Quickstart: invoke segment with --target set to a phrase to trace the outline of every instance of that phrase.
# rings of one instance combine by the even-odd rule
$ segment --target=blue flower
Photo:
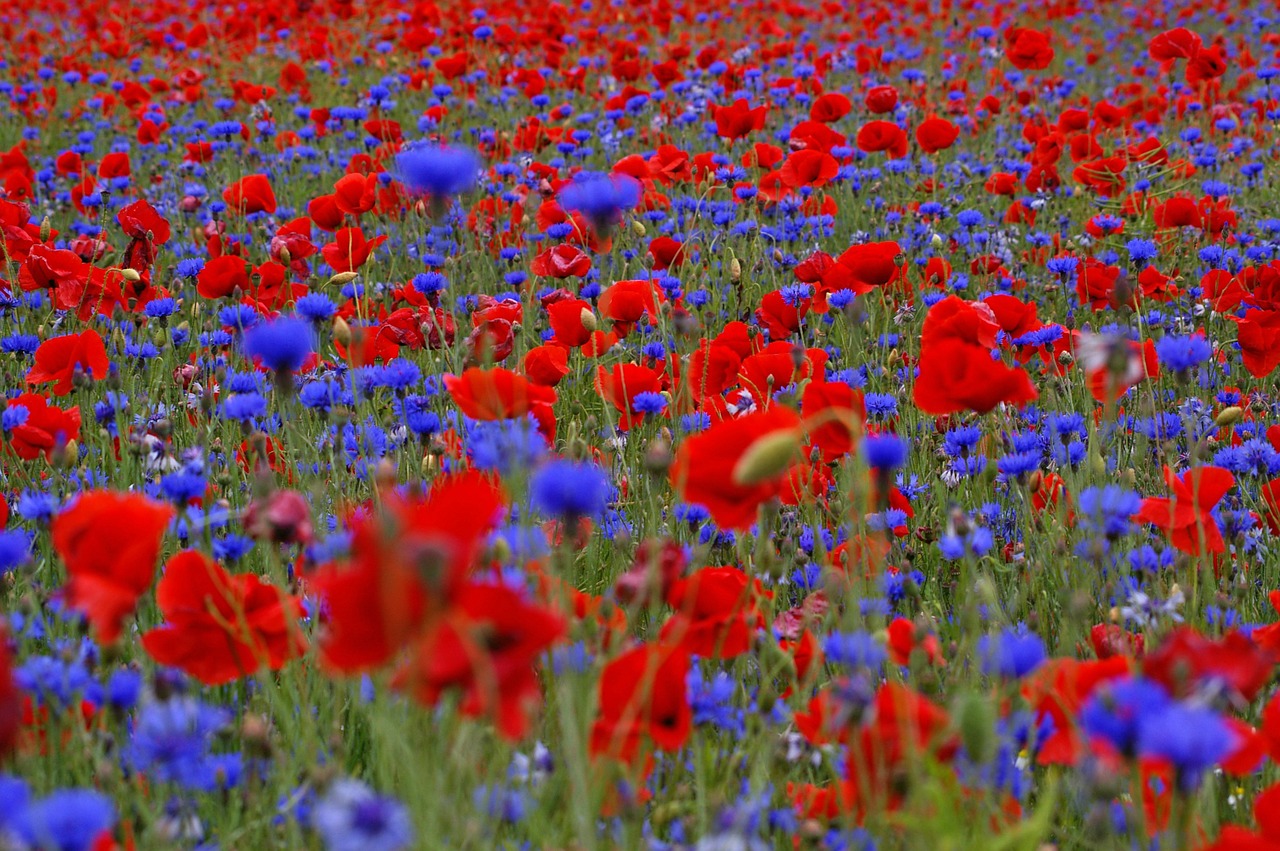
[[[31,541],[27,534],[20,530],[0,531],[0,575],[25,564],[30,560]]]
[[[95,791],[82,789],[68,789],[57,791],[30,805],[13,821],[12,830],[27,847],[57,851],[88,851],[100,835],[115,825],[116,817],[114,805],[106,795]]]
[[[217,770],[209,755],[214,735],[228,724],[228,714],[223,710],[206,705],[191,697],[175,697],[165,701],[151,703],[143,707],[136,720],[130,742],[125,751],[125,762],[135,770],[146,773],[161,781],[173,782],[184,788],[206,790],[217,788]]]
[[[437,199],[451,197],[471,190],[476,184],[481,165],[479,159],[474,152],[466,148],[431,145],[422,145],[402,151],[395,159],[395,170],[402,183],[412,191],[423,193]]]
[[[979,639],[977,649],[984,673],[997,675],[1006,678],[1017,679],[1033,671],[1042,664],[1046,656],[1045,645],[1039,636],[1021,626],[1017,629],[1006,629],[996,636],[984,636]]]
[[[1183,791],[1190,792],[1198,788],[1204,774],[1232,752],[1238,744],[1237,737],[1218,713],[1209,708],[1173,702],[1161,710],[1144,716],[1138,736],[1138,751],[1141,755],[1164,759],[1173,765],[1178,784]]]
[[[323,840],[328,851],[397,851],[412,844],[414,836],[413,827],[406,808],[393,798],[380,796],[359,780],[346,778],[335,781],[317,802],[311,817],[312,826]]]
[[[532,504],[546,515],[566,518],[597,517],[602,514],[607,506],[610,493],[610,483],[607,475],[597,465],[561,460],[546,464],[534,474],[530,486]]]
[[[1163,687],[1151,681],[1139,678],[1128,678],[1108,683],[1094,693],[1080,710],[1079,722],[1088,735],[1105,739],[1125,756],[1133,756],[1136,752],[1143,719],[1150,714],[1159,713],[1170,703],[1170,697]]]
[[[620,174],[607,175],[580,173],[572,182],[561,189],[558,198],[561,207],[568,211],[581,213],[597,230],[607,230],[623,211],[635,207],[639,202],[642,194],[640,184],[634,178]]]
[[[260,361],[262,365],[278,372],[292,372],[298,369],[315,349],[314,332],[308,321],[290,317],[282,317],[270,322],[258,324],[245,332],[243,340],[244,353],[248,358]]]
[[[864,440],[863,448],[868,463],[873,469],[890,472],[900,467],[905,463],[909,448],[909,442],[889,433],[870,435]]]
[[[1082,527],[1112,539],[1123,537],[1134,528],[1130,518],[1141,509],[1142,497],[1137,493],[1119,485],[1108,485],[1101,488],[1095,487],[1086,488],[1078,495],[1079,519]]]
[[[1213,347],[1204,337],[1196,336],[1189,337],[1169,335],[1157,340],[1154,344],[1160,365],[1176,373],[1186,373],[1208,360],[1213,355]]]

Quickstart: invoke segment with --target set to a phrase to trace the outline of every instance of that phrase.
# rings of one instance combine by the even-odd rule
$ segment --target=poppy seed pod
[[[748,447],[734,467],[732,477],[734,484],[745,487],[776,479],[784,473],[796,459],[801,447],[801,432],[797,430],[781,430],[764,436],[756,440]]]

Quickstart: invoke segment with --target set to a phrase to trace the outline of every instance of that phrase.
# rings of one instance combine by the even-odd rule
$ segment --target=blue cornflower
[[[6,432],[10,432],[26,423],[30,416],[30,412],[28,408],[20,404],[7,407],[0,415],[0,429]]]
[[[105,694],[107,704],[113,708],[122,711],[130,710],[136,704],[141,693],[143,682],[141,673],[131,668],[122,668],[113,672],[106,681]]]
[[[1144,756],[1161,758],[1172,764],[1179,787],[1185,792],[1191,792],[1198,788],[1205,772],[1217,765],[1236,748],[1239,739],[1219,714],[1210,708],[1179,703],[1171,703],[1159,711],[1146,713],[1140,723],[1138,739],[1138,752]]]
[[[1078,718],[1082,727],[1090,736],[1104,738],[1126,757],[1132,757],[1136,752],[1143,718],[1148,714],[1161,712],[1169,703],[1171,698],[1160,684],[1140,678],[1126,678],[1105,684],[1091,696],[1082,708]]]
[[[978,642],[977,650],[984,673],[1012,679],[1020,678],[1032,672],[1044,662],[1046,655],[1045,645],[1039,636],[1027,630],[1024,624],[1015,629],[1005,629],[999,635],[981,637]]]
[[[632,400],[632,407],[633,411],[650,415],[659,414],[666,409],[668,403],[667,399],[663,394],[655,392],[643,392],[635,395]]]
[[[110,798],[100,792],[84,789],[67,789],[57,791],[31,804],[13,820],[11,828],[25,847],[63,851],[88,851],[102,833],[110,829],[116,822],[115,808]]]
[[[223,415],[229,419],[244,422],[249,421],[264,414],[268,407],[266,398],[257,393],[243,393],[232,395],[223,404]]]
[[[1189,337],[1169,335],[1156,341],[1154,345],[1161,366],[1176,373],[1185,374],[1209,359],[1213,353],[1213,347],[1204,337],[1196,336]]]
[[[599,231],[607,230],[623,211],[633,208],[641,200],[641,186],[634,178],[620,174],[608,175],[581,173],[572,182],[561,189],[558,198],[561,207],[568,211],[581,213]]]
[[[1126,247],[1131,260],[1135,266],[1144,266],[1158,256],[1158,248],[1154,241],[1147,239],[1132,239],[1127,242]]]
[[[295,307],[297,314],[314,323],[320,323],[329,320],[336,312],[337,308],[333,301],[326,295],[322,293],[310,293],[296,300]]]
[[[517,469],[533,467],[546,454],[547,444],[531,415],[521,419],[490,421],[480,421],[466,420],[464,429],[466,438],[465,443],[468,455],[473,466],[479,469],[494,470],[505,475]]]
[[[610,493],[610,482],[605,472],[596,465],[565,460],[556,460],[545,465],[534,474],[530,484],[531,498],[534,506],[548,516],[576,518],[585,517],[597,517],[602,514],[607,506]]]
[[[448,198],[469,191],[476,185],[481,165],[478,156],[467,148],[430,145],[421,145],[401,152],[395,159],[395,171],[402,183],[412,191],[429,195],[436,199]]]
[[[192,697],[175,697],[165,701],[146,704],[139,713],[124,755],[127,764],[134,770],[147,774],[160,781],[173,782],[184,788],[202,790],[217,788],[216,767],[210,758],[210,750],[215,734],[228,724],[229,716],[225,711],[202,703]]]
[[[243,347],[246,356],[277,372],[293,372],[301,366],[314,350],[315,342],[313,328],[308,321],[292,317],[282,317],[269,322],[260,324],[244,332]]]
[[[413,827],[406,807],[393,798],[380,796],[359,780],[346,778],[335,781],[317,801],[311,817],[311,825],[322,838],[328,851],[397,851],[410,845],[414,838]]]
[[[30,559],[31,540],[27,534],[19,529],[0,532],[0,576],[27,563]]]
[[[823,653],[830,662],[851,668],[861,667],[876,670],[882,666],[887,658],[887,652],[883,644],[866,632],[852,632],[848,633],[834,632],[823,641]]]
[[[870,468],[887,473],[900,468],[905,463],[910,445],[908,441],[890,433],[869,435],[864,441],[863,450]]]
[[[1134,528],[1130,518],[1141,509],[1142,497],[1137,493],[1119,485],[1108,485],[1101,488],[1091,487],[1085,489],[1078,495],[1079,519],[1082,527],[1112,539],[1117,539],[1129,533]]]
[[[523,790],[498,785],[492,786],[481,785],[477,787],[473,795],[474,806],[489,818],[512,824],[517,823],[523,819],[527,810],[527,795]]]
[[[179,506],[185,506],[193,499],[201,496],[205,493],[207,486],[207,481],[202,473],[188,471],[180,471],[162,476],[160,486],[167,499]]]
[[[1024,451],[1001,457],[997,462],[997,467],[1002,481],[1014,480],[1023,481],[1032,473],[1039,468],[1041,457],[1040,451]]]

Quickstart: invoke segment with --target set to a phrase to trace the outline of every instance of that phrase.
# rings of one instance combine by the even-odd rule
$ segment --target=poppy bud
[[[131,283],[136,283],[141,281],[141,276],[137,270],[128,267],[120,269],[121,276],[127,281]]]
[[[52,231],[50,218],[45,216],[41,224],[39,233],[40,241],[45,243],[49,240]]]
[[[977,764],[985,763],[994,757],[997,743],[995,732],[994,715],[990,702],[977,695],[970,694],[961,697],[955,710],[961,739],[967,755]]]
[[[640,221],[634,218],[631,222],[631,228],[634,234],[638,237],[643,237],[647,235],[647,230],[644,224]]]
[[[798,455],[801,443],[801,433],[797,430],[785,429],[768,434],[754,441],[745,451],[733,469],[732,480],[735,485],[742,487],[750,487],[782,476],[792,464]]]
[[[1215,424],[1220,427],[1224,427],[1232,425],[1239,422],[1243,417],[1243,409],[1239,406],[1231,406],[1222,410],[1215,418]]]
[[[328,279],[325,285],[332,284],[339,286],[343,286],[351,282],[358,276],[359,272],[350,271],[337,273]]]
[[[741,279],[742,269],[740,261],[735,257],[731,259],[729,267],[730,277],[731,281],[736,283]]]
[[[935,233],[931,239],[931,244],[934,249],[939,249],[943,246],[944,242],[942,238],[939,234]]]
[[[590,332],[595,332],[599,326],[595,315],[588,307],[581,310],[581,323],[584,329]]]
[[[286,266],[290,266],[292,259],[291,254],[287,247],[282,247],[280,250],[278,255],[280,263]]]
[[[344,346],[349,346],[351,341],[352,336],[350,327],[346,321],[340,317],[335,317],[332,324],[334,339]]]

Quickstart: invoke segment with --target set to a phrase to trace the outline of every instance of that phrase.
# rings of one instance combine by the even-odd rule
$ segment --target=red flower
[[[164,534],[174,513],[173,508],[138,495],[101,490],[83,493],[74,504],[55,518],[51,528],[52,545],[65,564],[68,580],[63,593],[66,606],[85,614],[102,643],[112,643],[118,638],[124,619],[133,612],[138,599],[151,587]]]
[[[305,641],[296,622],[305,613],[299,599],[266,583],[255,574],[230,574],[198,550],[186,550],[169,559],[157,588],[157,603],[166,623],[142,636],[143,646],[157,663],[179,668],[207,685],[225,684],[253,674],[264,667],[276,670],[305,651]]]
[[[916,129],[915,134],[916,141],[925,152],[929,154],[951,147],[959,136],[959,128],[951,122],[945,119],[937,117],[931,117],[922,122]]]
[[[876,115],[890,112],[896,107],[899,97],[899,93],[893,86],[885,85],[878,85],[867,90],[864,101],[868,110]]]
[[[1144,500],[1142,507],[1134,517],[1136,521],[1152,524],[1166,531],[1172,544],[1181,551],[1194,556],[1204,552],[1219,553],[1226,549],[1218,526],[1211,513],[1213,508],[1235,484],[1234,476],[1226,469],[1210,466],[1191,469],[1179,478],[1167,465],[1164,470],[1165,481],[1173,494],[1173,498],[1151,497]]]
[[[488,370],[476,368],[466,369],[461,376],[446,375],[443,380],[445,387],[464,415],[479,420],[500,420],[517,418],[531,412],[539,422],[540,431],[549,437],[554,435],[555,426],[552,408],[557,398],[555,388],[534,384],[520,374],[504,368],[496,367]]]
[[[277,209],[277,203],[268,177],[264,174],[254,174],[246,176],[225,189],[222,196],[232,212],[238,212],[242,214],[249,214],[262,212],[275,213]]]
[[[502,491],[478,473],[467,473],[436,483],[426,497],[413,500],[393,498],[386,501],[379,512],[357,517],[350,524],[352,540],[350,560],[323,565],[313,581],[325,606],[326,633],[320,644],[321,659],[331,668],[348,674],[381,667],[417,638],[425,628],[429,614],[443,610],[466,579],[480,553],[485,538],[501,514],[504,505]]]
[[[634,408],[634,400],[640,393],[656,393],[661,391],[661,374],[655,370],[640,364],[624,363],[608,368],[601,366],[597,368],[595,385],[598,393],[613,405],[620,415],[618,428],[625,431],[644,421],[646,412]]]
[[[711,111],[720,137],[735,140],[746,136],[755,131],[764,129],[767,109],[764,105],[751,108],[746,99],[739,99],[729,106],[712,106]]]
[[[908,140],[905,131],[895,123],[883,120],[873,120],[863,125],[856,134],[855,141],[858,148],[866,153],[887,152],[892,158],[899,159],[906,156],[908,148]]]
[[[658,304],[664,299],[659,285],[653,280],[628,280],[614,283],[600,294],[598,304],[601,314],[615,323],[615,330],[622,336],[629,332],[634,324],[647,314],[652,321],[658,317]]]
[[[704,432],[686,439],[679,448],[669,473],[671,482],[683,500],[705,506],[718,526],[725,529],[746,529],[754,523],[759,505],[781,493],[785,474],[799,457],[801,437],[799,416],[792,410],[779,404],[767,410],[716,423]]]
[[[0,627],[0,758],[5,757],[15,748],[22,723],[23,709],[21,693],[14,682],[12,675],[8,637],[4,630]]]
[[[781,169],[781,178],[784,185],[794,189],[806,186],[816,188],[823,186],[835,178],[839,169],[839,162],[828,153],[811,149],[801,149],[790,154]]]
[[[18,280],[23,290],[30,291],[48,289],[64,294],[61,300],[65,303],[74,301],[68,294],[82,291],[90,271],[89,267],[74,251],[53,248],[42,244],[38,244],[31,247],[19,270]]]
[[[522,362],[523,370],[531,383],[548,387],[555,387],[570,371],[568,365],[568,349],[562,346],[553,344],[545,344],[530,349]]]
[[[532,273],[539,276],[560,279],[585,276],[591,269],[591,261],[589,256],[576,246],[564,243],[542,252],[535,257],[530,266]]]
[[[380,235],[368,241],[359,227],[350,227],[338,230],[334,236],[334,241],[325,245],[321,250],[324,260],[337,272],[353,272],[360,268],[368,259],[374,250],[388,239],[385,235]]]
[[[973,304],[952,296],[932,307],[926,317],[921,337],[920,370],[913,392],[915,402],[921,410],[938,416],[968,410],[986,413],[1002,402],[1021,405],[1034,400],[1038,395],[1029,377],[1023,370],[1007,366],[990,356],[998,326],[991,308],[983,303]]]
[[[224,255],[208,261],[197,275],[197,293],[204,298],[214,299],[232,296],[237,290],[248,292],[252,287],[249,275],[251,267],[243,258],[233,255]]]
[[[1201,50],[1202,40],[1199,35],[1185,28],[1179,27],[1159,34],[1153,37],[1149,43],[1148,50],[1149,56],[1154,60],[1160,62],[1192,58]]]
[[[865,408],[862,392],[840,382],[824,382],[815,380],[806,385],[801,408],[812,445],[821,450],[825,460],[833,461],[852,450],[857,435],[865,422]]]
[[[1232,630],[1219,639],[1205,637],[1188,627],[1179,627],[1168,636],[1158,649],[1146,655],[1143,661],[1143,671],[1146,676],[1161,683],[1174,697],[1183,697],[1195,692],[1203,685],[1210,683],[1247,703],[1252,702],[1271,679],[1277,658],[1272,652],[1256,644],[1237,630]]]
[[[737,567],[708,567],[672,584],[666,599],[675,611],[662,628],[661,641],[682,645],[689,653],[708,658],[731,659],[747,652],[757,631],[764,626],[764,619],[755,602],[766,593],[758,580],[753,580]]]
[[[1006,56],[1014,66],[1022,70],[1043,70],[1053,61],[1055,54],[1049,43],[1048,35],[1039,31],[1020,27],[1009,27],[1004,33]]]
[[[815,99],[810,109],[810,120],[829,124],[842,118],[851,111],[852,105],[848,97],[836,92],[827,92]]]
[[[643,644],[612,660],[603,670],[598,684],[599,706],[591,734],[590,753],[630,762],[646,739],[659,750],[676,751],[686,743],[692,728],[692,711],[688,701],[686,682],[690,666],[689,656],[683,648],[662,644]]]
[[[45,397],[39,394],[27,393],[8,400],[8,408],[26,408],[27,417],[9,432],[9,448],[23,460],[32,460],[42,454],[49,460],[54,449],[66,445],[69,441],[78,439],[81,420],[78,406],[63,410],[49,405]]]
[[[596,328],[596,321],[589,302],[573,298],[564,298],[549,304],[547,310],[549,323],[555,335],[554,339],[556,343],[573,348],[581,347],[589,341]]]
[[[68,394],[72,390],[74,377],[78,374],[91,376],[95,380],[102,380],[107,376],[109,363],[102,338],[96,331],[90,329],[81,333],[51,338],[42,342],[35,352],[35,364],[26,377],[27,383],[34,384],[54,382],[53,395],[60,396]]]
[[[518,592],[503,586],[467,584],[458,591],[446,613],[418,640],[413,657],[398,672],[394,684],[408,689],[423,705],[434,706],[445,692],[457,689],[463,693],[459,709],[468,716],[495,716],[500,731],[509,739],[520,739],[528,730],[531,711],[542,702],[535,666],[538,657],[565,633],[565,622],[555,611],[525,602]]]
[[[1267,378],[1280,364],[1280,310],[1249,310],[1242,318],[1231,315],[1226,317],[1237,323],[1237,335],[1245,368],[1256,378]]]

